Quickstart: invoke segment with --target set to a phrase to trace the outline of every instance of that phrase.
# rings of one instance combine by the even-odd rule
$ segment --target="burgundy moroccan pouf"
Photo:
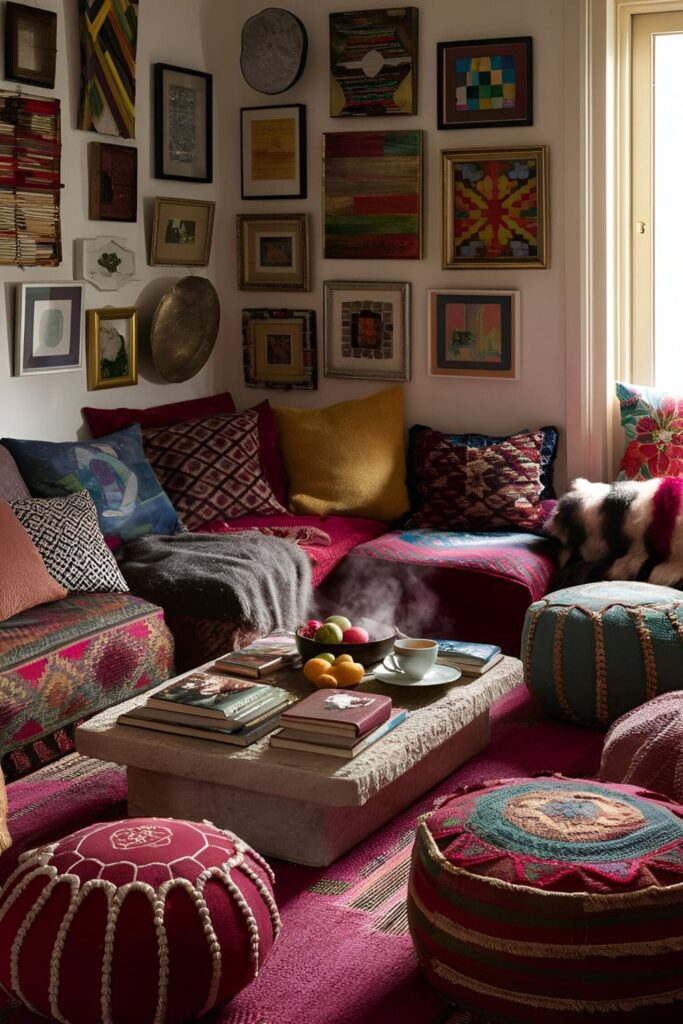
[[[271,887],[272,874],[266,862],[237,837],[210,825],[155,818],[140,818],[90,826],[58,842],[23,855],[21,863],[0,893],[0,985],[30,1008],[67,1024],[175,1024],[196,1019],[240,990],[256,976],[279,931],[279,918]]]
[[[451,796],[437,810],[420,819],[412,860],[408,904],[411,933],[427,980],[457,1004],[498,1021],[646,1024],[683,1020],[683,806],[634,787],[549,777],[489,784]]]
[[[599,774],[600,780],[645,785],[651,790],[663,793],[683,803],[683,691],[678,690],[657,697],[625,714],[612,725],[605,738]]]

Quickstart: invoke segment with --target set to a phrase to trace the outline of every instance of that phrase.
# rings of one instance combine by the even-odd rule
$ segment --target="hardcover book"
[[[189,713],[184,709],[184,705],[174,705],[167,703],[150,701],[128,713],[140,718],[190,725],[202,728],[206,727],[229,731],[240,729],[260,719],[265,715],[271,715],[287,708],[291,703],[289,695],[273,687],[273,693],[268,694],[262,699],[254,702],[232,713],[226,713],[223,717],[219,718],[196,714],[194,710]]]
[[[439,656],[447,656],[453,664],[458,663],[477,665],[484,665],[497,655],[501,655],[501,649],[498,645],[459,641],[455,640],[437,640]]]
[[[140,717],[131,712],[123,713],[117,720],[118,724],[164,733],[204,740],[219,742],[230,745],[246,747],[269,733],[277,726],[279,719],[279,710],[266,714],[256,721],[245,727],[237,730],[215,728],[211,722],[203,722],[199,718],[196,725],[154,720]],[[295,699],[290,697],[291,702]]]
[[[304,750],[349,759],[358,755],[378,740],[382,738],[403,722],[407,716],[407,710],[397,708],[392,710],[389,718],[381,725],[363,737],[359,738],[355,736],[345,737],[313,733],[287,728],[283,728],[272,734],[270,742],[271,746],[295,750]]]
[[[229,653],[216,659],[213,667],[219,671],[226,671],[252,678],[259,678],[287,665],[293,665],[298,662],[299,656],[294,638],[287,634],[274,634],[253,642],[246,647]]]
[[[321,689],[303,699],[281,716],[281,725],[316,732],[331,732],[344,735],[364,736],[389,718],[392,707],[391,697],[372,693],[358,693],[348,690],[335,690]]]
[[[148,698],[147,703],[149,707],[166,707],[181,706],[184,712],[200,716],[225,720],[254,703],[262,700],[276,691],[281,695],[287,693],[283,689],[253,682],[245,679],[229,677],[221,673],[199,670],[172,683]]]

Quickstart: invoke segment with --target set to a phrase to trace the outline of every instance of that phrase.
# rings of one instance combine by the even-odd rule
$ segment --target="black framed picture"
[[[155,178],[201,182],[212,182],[212,75],[204,72],[160,63],[154,65],[155,135]]]
[[[53,89],[55,82],[56,50],[56,32],[57,16],[55,12],[8,1],[5,12],[5,79]]]
[[[241,108],[241,198],[249,199],[305,198],[307,194],[306,165],[306,107],[300,104]]]

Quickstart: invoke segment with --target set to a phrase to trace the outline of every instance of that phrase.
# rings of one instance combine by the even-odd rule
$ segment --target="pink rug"
[[[486,749],[405,812],[327,869],[316,869],[275,862],[277,898],[284,929],[259,978],[229,1004],[206,1018],[207,1024],[438,1024],[475,1024],[471,1016],[448,1007],[442,998],[423,983],[406,925],[405,892],[416,817],[430,809],[435,799],[462,785],[547,771],[583,777],[596,773],[604,734],[567,724],[539,719],[523,686],[494,705],[492,741]],[[14,792],[30,780],[10,786],[10,830],[15,835],[18,822],[28,814],[31,801],[39,816],[48,806],[43,799],[64,800],[69,817],[68,831],[77,826],[73,821],[87,814],[102,818],[119,812],[124,782],[117,768],[87,761],[83,772],[99,765],[86,786],[72,782],[59,793],[43,794],[40,781],[31,798]],[[38,1024],[43,1019],[3,1003],[0,993],[0,1022],[8,1024]],[[84,760],[75,758],[72,773]],[[92,785],[96,798],[87,800]]]

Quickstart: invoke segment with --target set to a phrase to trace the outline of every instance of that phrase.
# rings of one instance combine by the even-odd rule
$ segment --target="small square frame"
[[[243,290],[293,290],[308,291],[310,287],[309,278],[308,223],[306,214],[237,214],[237,241],[238,287]]]
[[[196,182],[209,182],[213,181],[212,168],[212,74],[157,62],[154,66],[155,153],[155,178]]]
[[[531,148],[487,149],[442,151],[443,222],[442,227],[442,267],[446,269],[467,268],[545,268],[549,265],[548,238],[547,145]],[[500,219],[505,214],[505,233],[501,240]]]
[[[441,42],[437,44],[437,116],[439,129],[454,129],[532,125],[533,121],[533,37],[510,37],[510,38]]]
[[[241,108],[241,198],[249,199],[305,198],[307,194],[306,165],[306,106],[299,104]]]
[[[138,152],[136,147],[110,143],[90,142],[89,147],[89,218],[93,220],[137,222],[137,170]]]
[[[326,281],[324,285],[324,373],[326,377],[403,381],[410,380],[409,311],[410,284],[405,282]]]
[[[150,259],[150,265],[199,266],[208,265],[210,255],[215,207],[215,202],[211,201],[164,197],[156,197],[155,202]]]
[[[16,305],[16,323],[14,365],[14,375],[19,376],[42,373],[78,370],[82,367],[82,353],[81,342],[84,318],[83,293],[84,286],[79,283],[60,282],[60,283],[21,284],[17,286]]]
[[[7,2],[5,13],[5,78],[12,81],[40,86],[46,88],[54,88],[56,63],[56,38],[57,16],[54,11],[32,7],[14,2]]]
[[[134,307],[120,308],[108,308],[88,310],[86,316],[87,376],[88,390],[96,390],[133,385],[137,384],[137,311]],[[120,339],[120,343],[117,349],[117,333]]]
[[[451,290],[436,289],[428,291],[428,331],[430,358],[430,376],[440,376],[518,380],[520,373],[520,334],[519,291]]]
[[[313,390],[317,388],[317,374],[315,312],[310,310],[270,309],[242,309],[244,379],[247,386],[268,388]]]

